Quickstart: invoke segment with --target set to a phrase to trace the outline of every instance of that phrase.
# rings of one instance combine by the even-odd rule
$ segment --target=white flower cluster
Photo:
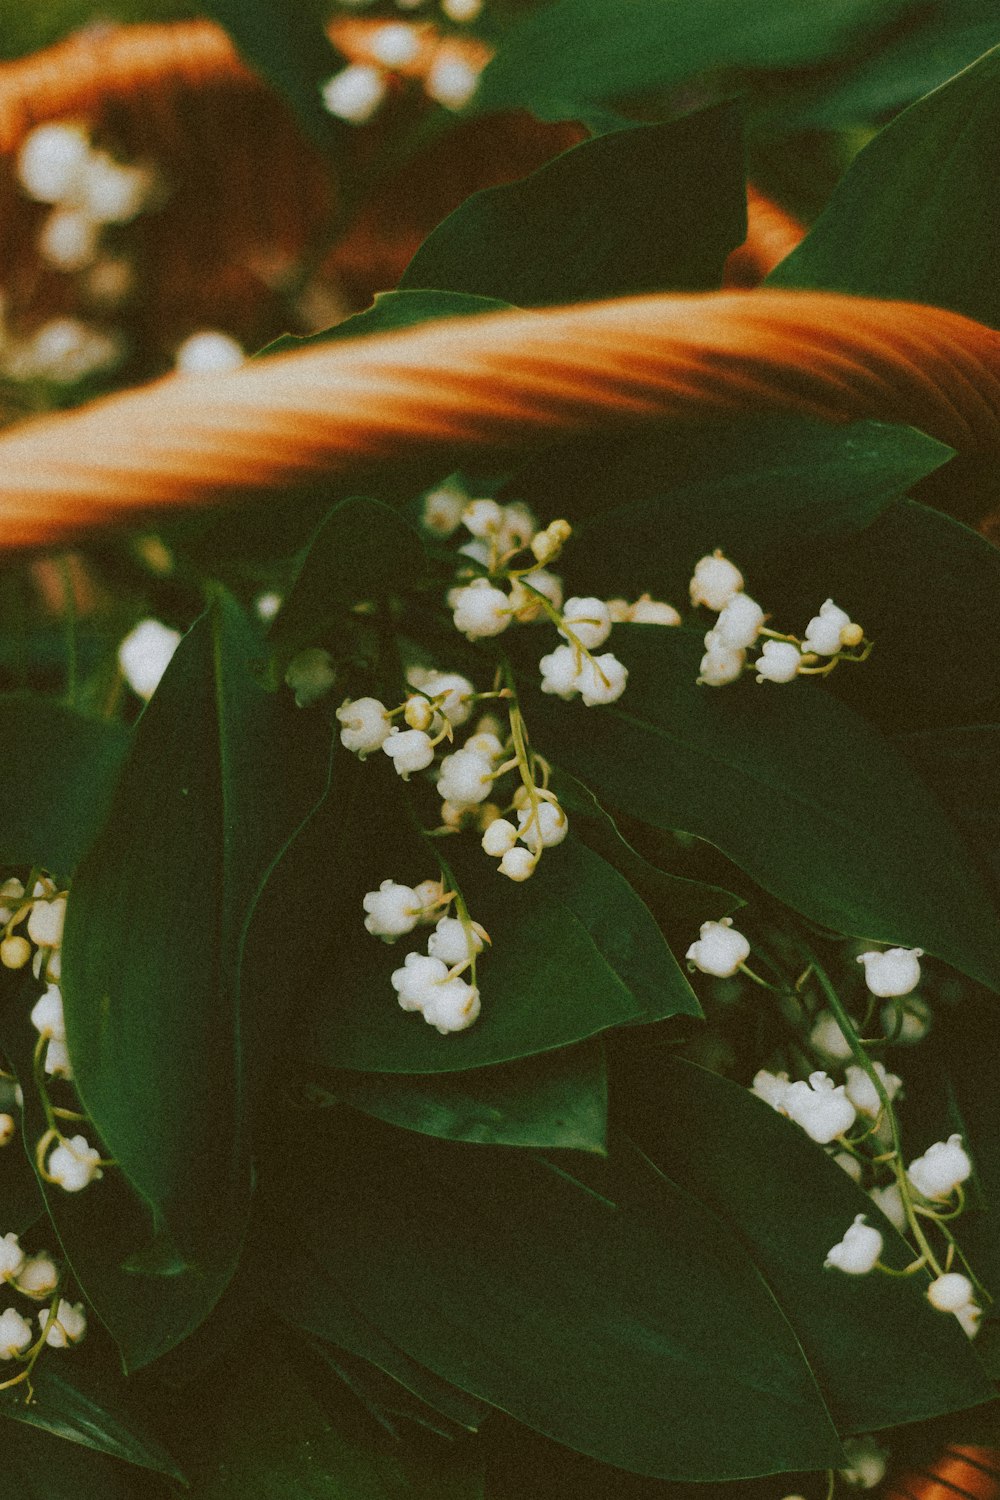
[[[60,890],[50,878],[43,876],[36,881],[29,896],[20,880],[13,876],[0,884],[0,923],[3,927],[3,936],[0,942],[0,963],[9,970],[23,969],[31,959],[34,976],[53,984],[58,983],[61,971],[61,946],[66,907],[66,892]],[[25,927],[24,935],[16,930],[23,922]],[[32,959],[32,944],[36,950]]]
[[[705,635],[705,653],[701,662],[698,683],[719,688],[737,680],[748,666],[747,652],[766,636],[758,658],[749,664],[756,672],[756,682],[786,683],[802,673],[826,674],[841,660],[863,660],[867,650],[860,656],[847,656],[848,649],[865,646],[863,629],[829,598],[809,622],[802,639],[769,630],[765,624],[767,617],[762,607],[745,593],[743,573],[719,550],[698,560],[689,586],[692,605],[703,605],[719,615],[714,627]]]
[[[474,94],[487,54],[443,35],[435,27],[402,21],[387,21],[376,27],[359,43],[364,53],[326,80],[319,91],[327,112],[352,125],[365,125],[373,119],[393,88],[399,88],[407,78],[418,80],[428,100],[453,110],[461,110]],[[478,18],[484,0],[442,0],[442,10],[449,22],[465,24]],[[397,0],[398,9],[413,9],[415,4]]]
[[[439,913],[457,900],[454,893],[445,892],[441,881],[427,880],[413,888],[387,879],[364,897],[365,928],[388,944],[412,932],[419,925],[433,925],[425,953],[410,952],[390,978],[402,1010],[418,1012],[442,1034],[465,1030],[475,1022],[481,1010],[480,993],[475,981],[476,959],[489,939],[484,927],[468,919],[461,906],[457,917]],[[471,983],[461,976],[471,970]]]
[[[83,1303],[72,1304],[62,1297],[55,1301],[62,1275],[48,1252],[40,1251],[30,1255],[22,1248],[17,1234],[10,1232],[0,1238],[0,1285],[6,1285],[29,1300],[36,1302],[48,1301],[50,1306],[36,1315],[40,1331],[36,1335],[29,1320],[16,1307],[8,1306],[0,1315],[0,1362],[22,1358],[28,1360],[44,1345],[56,1348],[66,1348],[81,1341],[86,1332],[87,1321]]]

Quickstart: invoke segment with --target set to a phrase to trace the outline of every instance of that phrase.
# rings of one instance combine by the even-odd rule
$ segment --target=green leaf
[[[371,307],[327,329],[305,336],[285,334],[264,347],[256,357],[293,351],[313,345],[401,330],[424,322],[456,317],[465,317],[510,310],[510,304],[491,297],[476,297],[450,291],[400,291],[377,292]]]
[[[321,1339],[311,1339],[308,1344],[314,1354],[337,1375],[361,1402],[372,1417],[395,1439],[412,1431],[413,1425],[453,1441],[464,1434],[462,1426],[441,1415],[371,1363]]]
[[[669,123],[627,128],[582,142],[520,181],[474,193],[431,234],[413,258],[400,280],[401,289],[427,287],[499,297],[523,307],[670,289],[694,290],[718,286],[727,254],[746,237],[746,203],[740,119],[734,106],[726,104]]]
[[[606,1144],[607,1083],[603,1050],[597,1041],[492,1068],[426,1077],[337,1072],[323,1079],[324,1093],[363,1112],[404,1128],[444,1139],[491,1145],[571,1149],[602,1153]]]
[[[0,1414],[16,1422],[22,1422],[129,1464],[185,1482],[184,1475],[172,1458],[119,1393],[111,1394],[94,1376],[75,1369],[72,1378],[53,1368],[44,1358],[31,1378],[35,1398],[29,1405],[17,1390],[8,1393],[0,1406]]]
[[[328,39],[317,8],[301,0],[202,0],[201,8],[226,29],[248,62],[287,100],[303,129],[321,149],[331,152],[345,145],[350,129],[330,116],[321,104],[320,86],[343,66],[344,60]]]
[[[202,1394],[213,1410],[211,1424],[203,1423],[201,1405],[191,1426],[190,1442],[203,1471],[192,1487],[192,1500],[330,1500],[483,1500],[474,1454],[440,1445],[414,1453],[391,1447],[339,1381],[309,1379],[304,1363],[289,1351],[260,1350],[260,1358],[236,1358],[214,1374]]]
[[[939,800],[980,859],[996,898],[1000,903],[1000,807],[996,791],[1000,783],[1000,722],[924,731],[898,736],[896,744]]]
[[[995,251],[995,225],[1000,214],[1000,169],[996,149],[1000,118],[1000,47],[994,50],[894,120],[860,153],[805,241],[768,277],[769,285],[828,289],[875,297],[902,298],[949,308],[996,327],[1000,322],[1000,267]]]
[[[589,785],[609,804],[659,827],[679,829],[711,841],[770,893],[794,909],[836,931],[873,940],[920,946],[991,985],[1000,983],[998,919],[956,831],[897,750],[871,726],[817,685],[803,680],[780,689],[745,681],[720,690],[696,685],[702,638],[681,629],[624,626],[616,650],[631,671],[626,694],[615,706],[592,710],[535,697],[526,711],[540,749]]]
[[[2,1445],[5,1489],[19,1500],[134,1500],[134,1493],[129,1483],[128,1470],[102,1455],[89,1451],[81,1446],[60,1441],[47,1434],[21,1424],[4,1428]]]
[[[402,587],[418,586],[425,568],[424,547],[417,533],[398,512],[377,501],[353,497],[338,504],[326,516],[311,541],[303,563],[271,631],[270,641],[283,661],[301,647],[321,642],[338,621],[342,621],[354,606],[364,603],[383,603]]]
[[[904,9],[909,0],[826,0],[819,6],[804,0],[759,0],[751,7],[739,0],[632,0],[624,7],[616,0],[559,0],[530,13],[510,31],[483,74],[472,107],[482,111],[525,106],[546,119],[575,119],[582,105],[650,89],[667,90],[705,70],[733,67],[773,70],[802,68],[846,50],[860,48],[866,35],[873,34]]]
[[[532,1154],[441,1143],[367,1122],[362,1135],[348,1112],[344,1119],[326,1117],[275,1163],[276,1212],[289,1215],[291,1205],[314,1252],[377,1326],[422,1364],[562,1443],[628,1470],[664,1478],[715,1480],[838,1463],[839,1443],[795,1337],[743,1249],[693,1197],[664,1180],[626,1148],[605,1164],[587,1157],[587,1186]],[[318,1169],[323,1173],[324,1193],[309,1192]],[[308,1162],[307,1178],[295,1177],[299,1161]]]
[[[271,695],[262,689],[262,644],[232,600],[221,591],[178,648],[159,689],[141,718],[108,821],[74,881],[65,938],[64,988],[68,1034],[77,1088],[95,1126],[131,1184],[152,1207],[157,1230],[166,1227],[184,1258],[206,1270],[232,1264],[242,1236],[250,1188],[249,1152],[245,1115],[245,1061],[237,996],[237,974],[242,932],[268,866],[319,791],[325,771],[325,727],[315,718],[297,716],[287,694]]]
[[[794,1329],[841,1433],[861,1433],[955,1411],[989,1398],[992,1388],[967,1338],[952,1320],[933,1315],[919,1278],[849,1277],[824,1269],[825,1256],[860,1212],[877,1221],[886,1241],[885,1262],[899,1268],[909,1263],[913,1253],[874,1209],[870,1199],[802,1131],[738,1085],[681,1060],[665,1058],[655,1073],[638,1071],[622,1083],[623,1106],[644,1149],[668,1178],[719,1214],[728,1232],[746,1246]]]
[[[765,564],[799,569],[813,551],[822,558],[830,541],[870,525],[893,499],[952,457],[951,450],[912,429],[865,422],[836,427],[804,420],[782,418],[714,425],[639,438],[606,438],[556,448],[516,473],[507,490],[548,515],[564,514],[578,529],[579,544],[571,542],[566,554],[576,589],[610,597],[647,590],[682,605],[696,558],[721,546],[745,571],[748,589],[757,597],[757,570]]]
[[[405,946],[379,944],[363,929],[362,897],[388,875],[414,883],[435,871],[431,848],[408,851],[388,805],[383,828],[371,828],[380,787],[370,769],[354,812],[360,821],[352,828],[343,803],[331,810],[353,867],[335,864],[323,878],[338,890],[342,917],[309,984],[315,1009],[313,1057],[324,1066],[380,1073],[445,1073],[478,1068],[560,1048],[619,1025],[700,1013],[696,999],[645,905],[612,866],[570,836],[554,856],[544,857],[529,885],[511,889],[477,847],[465,859],[447,849],[472,917],[484,925],[493,942],[479,959],[478,978],[483,1000],[482,1015],[468,1031],[442,1037],[418,1015],[404,1013],[396,1002],[389,975],[404,962]]]
[[[101,826],[130,740],[127,731],[118,724],[84,717],[51,699],[17,694],[0,696],[0,762],[3,766],[4,792],[0,814],[0,864],[36,865],[65,876],[71,873]]]

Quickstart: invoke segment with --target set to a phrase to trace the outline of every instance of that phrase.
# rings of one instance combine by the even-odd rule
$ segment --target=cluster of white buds
[[[376,116],[392,89],[402,87],[405,80],[416,80],[428,99],[455,111],[464,107],[475,91],[488,54],[481,46],[444,36],[436,26],[405,21],[386,21],[355,40],[354,59],[324,82],[319,92],[327,112],[351,125],[366,125]],[[443,0],[442,9],[449,22],[465,24],[477,18],[483,0]],[[400,9],[414,8],[397,0]]]
[[[413,931],[419,925],[434,924],[425,953],[410,952],[390,978],[402,1009],[421,1013],[426,1022],[443,1034],[465,1030],[475,1022],[481,1010],[480,992],[476,984],[476,959],[489,939],[484,927],[468,918],[460,904],[458,916],[448,915],[447,908],[457,899],[454,892],[445,892],[442,881],[427,880],[412,888],[388,879],[364,897],[365,927],[371,934],[391,943]],[[471,970],[471,982],[461,977]]]
[[[564,840],[568,832],[568,817],[555,796],[545,788],[533,785],[529,788],[522,785],[515,794],[516,825],[508,818],[497,816],[487,825],[481,841],[484,852],[499,861],[498,868],[501,874],[520,884],[534,873],[544,849],[555,847]]]
[[[80,1342],[86,1333],[87,1319],[82,1303],[72,1304],[62,1297],[55,1299],[60,1286],[61,1274],[52,1257],[45,1250],[29,1254],[24,1250],[16,1233],[10,1232],[0,1238],[0,1282],[31,1301],[50,1303],[50,1307],[36,1314],[40,1332],[35,1334],[30,1320],[15,1307],[7,1307],[0,1315],[0,1360],[7,1361],[21,1357],[32,1359],[44,1343],[55,1348],[65,1348]]]
[[[757,682],[787,683],[803,673],[826,674],[841,660],[863,660],[868,652],[862,628],[829,598],[824,602],[818,615],[811,619],[802,638],[776,632],[766,627],[767,616],[762,607],[745,593],[743,574],[719,549],[697,561],[689,588],[692,605],[703,605],[719,615],[714,627],[705,635],[705,652],[700,665],[699,684],[721,687],[737,680],[748,667],[755,670]],[[748,663],[747,652],[764,638],[758,658]],[[849,655],[850,649],[862,646],[862,655]]]
[[[53,984],[59,981],[61,969],[61,946],[66,907],[66,894],[46,875],[35,881],[30,897],[17,877],[6,880],[0,890],[0,920],[3,924],[3,937],[0,941],[0,963],[9,970],[23,969],[31,960],[34,976]],[[23,922],[25,929],[24,934],[17,930]]]

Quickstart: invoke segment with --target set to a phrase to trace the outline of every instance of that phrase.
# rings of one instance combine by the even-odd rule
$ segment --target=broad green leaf
[[[991,1387],[971,1345],[954,1320],[937,1317],[926,1301],[920,1278],[850,1277],[823,1268],[826,1255],[859,1213],[867,1213],[885,1235],[885,1263],[902,1268],[913,1253],[874,1209],[866,1194],[798,1128],[737,1084],[680,1060],[664,1059],[655,1074],[648,1070],[622,1080],[623,1109],[642,1147],[666,1176],[716,1212],[731,1234],[746,1246],[794,1329],[842,1434],[867,1432],[960,1409],[989,1398]]]
[[[373,1364],[323,1340],[311,1339],[309,1346],[318,1359],[328,1366],[354,1394],[373,1418],[394,1438],[399,1438],[416,1426],[450,1440],[462,1436],[467,1429],[439,1413]]]
[[[371,307],[329,328],[310,335],[301,336],[286,334],[273,341],[260,351],[256,357],[288,352],[318,344],[400,330],[425,322],[446,318],[475,316],[487,313],[511,310],[509,304],[490,297],[470,296],[460,292],[439,290],[402,290],[377,293]]]
[[[997,792],[1000,782],[1000,722],[923,731],[899,736],[896,740],[897,746],[931,789],[962,833],[971,849],[977,853],[1000,902],[1000,803]]]
[[[497,297],[521,306],[586,300],[656,290],[694,290],[718,286],[727,254],[746,237],[746,209],[742,143],[738,112],[728,103],[673,122],[618,130],[578,144],[519,182],[474,193],[431,234],[402,274],[400,289],[428,287]]]
[[[989,984],[1000,984],[1000,922],[954,827],[896,749],[871,726],[815,683],[803,679],[781,687],[744,680],[719,690],[696,685],[702,638],[679,628],[619,626],[617,653],[631,671],[626,694],[610,708],[588,709],[534,697],[526,711],[541,752],[565,766],[611,805],[659,827],[679,829],[711,841],[779,901],[834,930],[873,940],[920,946]]]
[[[720,546],[738,561],[747,576],[747,589],[756,596],[756,571],[761,565],[799,567],[813,549],[822,558],[830,540],[869,526],[893,499],[952,457],[951,450],[913,429],[863,422],[841,427],[784,418],[723,424],[637,438],[605,438],[556,448],[518,472],[508,487],[510,497],[525,498],[545,518],[563,514],[580,530],[564,555],[577,591],[611,597],[648,590],[683,607],[695,560]]]
[[[192,1500],[322,1500],[481,1500],[482,1492],[473,1454],[457,1453],[447,1444],[413,1453],[390,1445],[346,1389],[326,1372],[322,1381],[293,1350],[262,1350],[253,1359],[238,1357],[213,1374],[202,1395],[211,1404],[212,1422],[205,1424],[201,1407],[191,1413],[189,1442],[202,1471],[191,1489]]]
[[[201,8],[226,29],[247,61],[288,101],[300,124],[317,145],[329,152],[345,149],[350,129],[329,115],[323,107],[320,95],[321,85],[343,66],[343,60],[327,37],[317,8],[303,0],[201,0]]]
[[[59,1370],[43,1358],[32,1378],[35,1399],[29,1405],[16,1390],[8,1394],[0,1408],[0,1414],[16,1422],[22,1422],[60,1438],[133,1465],[184,1482],[184,1476],[172,1457],[146,1428],[144,1421],[129,1406],[123,1395],[103,1388],[94,1376],[75,1369],[70,1374]]]
[[[858,156],[806,240],[767,278],[772,286],[819,288],[876,297],[903,298],[949,308],[996,327],[1000,322],[1000,267],[995,251],[995,226],[1000,210],[1000,172],[995,145],[1000,127],[1000,46],[895,119]]]
[[[3,766],[4,791],[0,811],[0,864],[36,864],[64,876],[70,874],[100,829],[128,746],[128,732],[118,724],[85,717],[50,699],[19,694],[0,696],[0,762]]]
[[[183,1257],[205,1270],[231,1264],[242,1237],[250,1186],[244,1087],[246,1070],[236,981],[242,931],[266,869],[321,788],[326,761],[312,737],[326,738],[318,719],[297,715],[288,694],[270,695],[262,687],[262,644],[232,600],[221,591],[179,646],[157,693],[142,716],[108,821],[74,881],[65,937],[64,988],[68,1035],[77,1087],[95,1126],[128,1179],[153,1209],[156,1228],[167,1228]]]
[[[3,1428],[2,1445],[5,1491],[18,1500],[135,1500],[135,1492],[131,1487],[128,1469],[75,1443],[67,1443],[23,1424],[8,1424]],[[150,1492],[148,1482],[145,1487],[148,1496]]]
[[[838,1462],[840,1444],[793,1332],[739,1242],[697,1200],[653,1172],[640,1157],[623,1147],[605,1164],[588,1157],[587,1186],[533,1154],[442,1143],[367,1122],[363,1135],[350,1114],[311,1122],[299,1145],[279,1157],[270,1188],[287,1204],[315,1253],[376,1325],[422,1364],[560,1442],[628,1470],[663,1478],[717,1480]],[[305,1190],[322,1164],[324,1193]],[[297,1176],[298,1161],[308,1161],[307,1178]]]
[[[701,71],[733,67],[773,70],[805,67],[861,45],[866,34],[872,35],[903,11],[908,0],[825,0],[820,6],[808,0],[759,0],[750,7],[741,0],[630,0],[624,8],[618,0],[558,0],[533,11],[510,32],[483,74],[472,106],[480,111],[524,106],[546,119],[576,119],[581,105],[647,90],[672,88]]]
[[[323,878],[338,887],[340,917],[321,962],[307,982],[314,1006],[314,1060],[324,1066],[380,1073],[444,1073],[484,1067],[560,1048],[618,1025],[700,1013],[694,996],[648,910],[624,879],[603,859],[570,836],[554,854],[544,857],[530,883],[512,888],[474,843],[466,858],[449,846],[448,853],[473,919],[483,924],[493,941],[477,965],[483,1014],[468,1031],[442,1037],[417,1014],[401,1011],[389,979],[413,944],[380,944],[363,929],[362,897],[389,874],[412,884],[434,873],[433,850],[417,845],[411,855],[399,830],[400,815],[386,805],[387,827],[371,827],[381,784],[368,771],[369,792],[355,805],[359,820],[352,832],[344,806],[323,810],[338,822],[351,865],[334,864]]]
[[[283,660],[301,647],[322,643],[331,630],[358,604],[381,603],[404,587],[418,586],[424,571],[424,549],[418,534],[398,512],[375,500],[351,497],[334,507],[324,520],[311,541],[303,563],[271,631],[270,641]]]
[[[322,1092],[365,1113],[410,1130],[445,1139],[492,1145],[571,1149],[602,1153],[606,1143],[607,1084],[603,1051],[599,1043],[593,1042],[490,1068],[428,1077],[338,1072],[324,1078]]]

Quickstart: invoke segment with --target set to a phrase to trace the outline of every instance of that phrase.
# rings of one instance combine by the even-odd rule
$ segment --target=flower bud
[[[5,967],[11,970],[17,970],[25,966],[31,958],[31,944],[21,935],[11,935],[0,942],[0,962]]]
[[[785,1098],[785,1113],[817,1143],[826,1145],[850,1129],[856,1118],[855,1108],[847,1098],[844,1086],[835,1087],[833,1082],[825,1072],[817,1071],[810,1075],[808,1082],[798,1081],[790,1085]]]
[[[363,125],[373,118],[386,96],[387,88],[385,76],[377,66],[361,63],[348,65],[326,81],[321,90],[323,105],[329,113],[352,124]]]
[[[725,917],[719,921],[707,921],[700,926],[700,938],[689,947],[686,954],[687,960],[702,972],[720,978],[725,978],[733,976],[750,953],[750,942],[733,925],[732,918]]]
[[[83,1303],[71,1304],[64,1299],[60,1299],[54,1319],[50,1320],[48,1310],[38,1313],[38,1320],[40,1327],[45,1334],[46,1345],[55,1348],[64,1348],[81,1341],[88,1327]]]
[[[496,636],[504,631],[511,623],[512,613],[508,596],[484,578],[476,578],[471,584],[453,590],[449,596],[455,628],[471,640]]]
[[[485,853],[494,858],[499,858],[515,847],[518,837],[518,831],[512,823],[505,819],[499,818],[493,821],[484,832],[482,840],[482,847]]]
[[[696,564],[689,588],[692,605],[702,604],[714,611],[721,611],[733,596],[743,588],[744,582],[743,575],[724,555],[719,548],[713,554],[702,557]]]
[[[392,761],[396,771],[405,782],[412,773],[427,768],[434,760],[434,747],[429,736],[425,732],[417,730],[401,731],[394,727],[382,744],[383,751]]]
[[[46,1300],[55,1290],[59,1281],[59,1271],[53,1259],[44,1251],[25,1259],[24,1264],[17,1276],[17,1291],[37,1301]]]
[[[83,1135],[78,1135],[70,1139],[63,1138],[50,1154],[46,1163],[46,1170],[49,1177],[67,1192],[78,1192],[103,1175],[100,1165],[100,1152],[91,1147]]]
[[[574,598],[566,601],[562,611],[563,625],[559,627],[559,633],[568,639],[574,639],[587,650],[594,650],[605,642],[611,630],[611,621],[608,606],[596,597]]]
[[[926,1291],[927,1299],[935,1309],[944,1312],[955,1313],[974,1299],[974,1289],[968,1277],[962,1274],[953,1272],[941,1275],[931,1282]]]
[[[31,1326],[15,1308],[7,1308],[0,1316],[0,1360],[8,1361],[24,1351],[31,1344],[33,1337]]]
[[[18,1235],[13,1232],[9,1232],[0,1239],[0,1284],[11,1281],[19,1275],[26,1261],[26,1255],[20,1245]]]
[[[421,917],[423,908],[420,899],[412,888],[387,879],[382,881],[377,891],[368,892],[363,899],[363,907],[367,915],[364,920],[365,930],[389,943],[414,929]]]
[[[758,683],[769,681],[777,683],[787,683],[797,676],[804,661],[797,645],[787,642],[769,640],[764,643],[761,655],[755,663]]]
[[[339,739],[345,748],[359,755],[362,760],[369,754],[382,747],[392,728],[388,712],[380,701],[372,697],[364,697],[354,700],[345,699],[335,715],[342,726]],[[415,728],[426,728],[427,725],[411,725]]]
[[[537,861],[534,855],[527,849],[521,846],[516,846],[505,852],[498,866],[500,872],[512,880],[519,883],[525,881],[533,874]]]
[[[920,968],[918,960],[924,954],[922,949],[893,948],[884,952],[874,951],[864,952],[856,960],[864,966],[866,983],[870,992],[881,998],[900,997],[909,994],[920,982]]]
[[[972,1168],[971,1162],[963,1146],[961,1134],[953,1133],[946,1142],[937,1142],[930,1146],[926,1152],[911,1163],[907,1170],[909,1180],[921,1195],[928,1200],[946,1199],[956,1188],[971,1176]]]
[[[635,624],[652,624],[673,627],[681,624],[681,615],[670,603],[654,600],[647,594],[643,594],[629,609],[625,617],[628,622]],[[611,611],[611,601],[607,604],[613,621],[615,616]]]
[[[825,1267],[838,1269],[847,1274],[855,1275],[866,1274],[873,1270],[882,1252],[883,1240],[879,1231],[867,1225],[865,1215],[857,1215],[841,1241],[831,1248],[824,1263]]]

